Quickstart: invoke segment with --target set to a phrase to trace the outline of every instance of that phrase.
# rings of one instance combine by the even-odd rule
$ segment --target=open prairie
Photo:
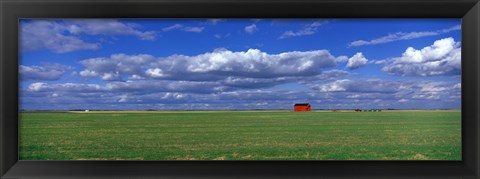
[[[90,112],[20,112],[19,135],[20,139],[19,150],[21,160],[461,160],[461,111],[449,111],[433,110],[427,111],[335,112],[326,111],[318,112],[266,111],[114,111]]]

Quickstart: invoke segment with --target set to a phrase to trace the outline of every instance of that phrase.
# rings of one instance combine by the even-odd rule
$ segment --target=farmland
[[[264,111],[115,111],[90,112],[20,112],[19,144],[20,160],[461,160],[461,111],[421,111],[348,112],[344,111],[334,112],[326,111],[318,112]]]

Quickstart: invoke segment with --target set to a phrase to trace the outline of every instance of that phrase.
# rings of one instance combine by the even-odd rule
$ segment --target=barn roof
[[[293,106],[307,106],[311,104],[308,103],[297,103]]]

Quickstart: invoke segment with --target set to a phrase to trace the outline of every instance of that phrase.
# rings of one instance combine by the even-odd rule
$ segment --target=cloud
[[[311,27],[307,27],[303,29],[295,32],[293,31],[287,31],[282,34],[279,38],[282,39],[293,37],[304,36],[308,35],[312,35],[316,33],[316,29]]]
[[[231,77],[231,76],[221,81],[221,84],[227,86],[237,88],[252,89],[256,89],[275,86],[276,85],[293,81],[297,78],[288,78],[284,77],[272,78],[255,78],[235,77]]]
[[[225,19],[208,19],[207,22],[213,25],[215,25],[221,22],[225,22],[227,20]]]
[[[335,66],[335,58],[327,50],[295,51],[271,54],[255,49],[235,52],[224,49],[217,49],[211,52],[191,56],[183,55],[173,55],[165,57],[155,57],[151,55],[143,54],[134,55],[116,54],[106,57],[91,58],[78,61],[85,68],[78,71],[78,75],[85,78],[95,78],[106,81],[99,83],[92,81],[85,83],[47,83],[38,81],[28,84],[22,93],[22,99],[27,102],[21,106],[27,108],[31,105],[43,109],[40,104],[47,104],[56,109],[76,109],[80,108],[101,109],[114,109],[131,107],[136,109],[165,108],[156,105],[163,104],[175,104],[171,108],[175,109],[181,106],[196,109],[212,108],[217,110],[219,105],[226,109],[250,109],[257,104],[268,103],[261,100],[276,100],[272,104],[289,104],[280,99],[295,100],[298,94],[293,94],[285,92],[261,97],[257,97],[267,92],[252,92],[256,91],[263,91],[280,84],[295,83],[306,85],[312,83],[328,82],[346,76],[348,72],[340,70],[333,70],[323,71],[322,69]],[[235,99],[226,99],[232,91],[250,95]],[[279,107],[276,105],[269,105],[265,108]],[[282,93],[288,96],[277,99]],[[225,99],[226,103],[215,100]],[[59,101],[64,105],[58,106]],[[250,99],[254,97],[258,99]]]
[[[458,83],[454,85],[453,88],[456,89],[461,90],[461,83]]]
[[[20,37],[22,50],[38,50],[47,49],[56,53],[63,53],[80,50],[95,50],[100,48],[100,44],[96,43],[92,43],[86,42],[82,40],[78,37],[65,34],[67,28],[63,25],[52,21],[34,21],[30,22],[21,23],[21,27]]]
[[[455,42],[453,38],[446,38],[435,41],[431,46],[424,47],[420,51],[412,47],[407,48],[401,57],[395,57],[390,59],[382,69],[384,71],[391,75],[412,76],[434,76],[457,75],[461,75],[461,51],[460,42]]]
[[[251,33],[249,34],[253,33],[258,30],[258,29],[256,25],[257,24],[251,24],[253,25],[246,26],[244,29],[246,33]]]
[[[167,32],[175,30],[180,30],[186,32],[193,32],[198,33],[202,32],[205,28],[206,27],[196,27],[184,26],[180,24],[175,24],[173,25],[168,27],[162,28],[163,33],[164,32]]]
[[[194,32],[198,33],[203,31],[204,29],[204,27],[185,27],[184,30],[186,32]]]
[[[341,79],[343,80],[337,80],[333,82],[318,86],[319,87],[313,88],[319,90],[322,92],[366,92],[387,93],[392,93],[397,91],[400,89],[401,83],[394,81],[381,80],[377,79],[361,80]]]
[[[364,66],[368,64],[368,59],[365,58],[361,52],[359,52],[355,54],[355,55],[348,59],[348,63],[347,63],[346,67],[350,69],[356,69],[362,66]]]
[[[403,103],[410,101],[407,99],[403,99],[403,98],[399,100],[398,101],[398,102]]]
[[[36,82],[31,84],[27,87],[27,91],[32,92],[46,92],[67,93],[72,93],[76,92],[81,93],[99,93],[97,94],[106,93],[126,93],[145,94],[163,92],[191,93],[204,94],[233,90],[233,88],[226,87],[217,82],[203,82],[181,81],[160,81],[143,80],[139,81],[130,81],[122,82],[120,81],[110,82],[104,85],[95,84],[73,83],[69,83],[49,84],[41,82]]]
[[[235,52],[224,49],[216,50],[216,51],[193,56],[175,55],[159,59],[152,69],[158,68],[164,73],[164,78],[169,79],[202,80],[210,80],[223,79],[229,76],[260,78],[267,78],[291,76],[306,76],[319,74],[321,68],[332,67],[336,65],[333,57],[327,50],[322,50],[299,52],[301,51],[286,52],[278,54],[269,54],[256,49],[250,49],[247,51]]]
[[[45,106],[40,104],[50,104],[46,109],[118,109],[191,109],[252,109],[254,103],[265,103],[260,99],[253,101],[249,101],[244,98],[240,99],[229,98],[226,94],[229,92],[224,92],[208,94],[201,94],[177,92],[163,92],[141,93],[127,92],[129,91],[119,92],[103,92],[91,93],[59,91],[55,92],[45,90],[33,92],[31,91],[26,91],[22,93],[22,98],[28,100],[28,103],[23,103],[21,108],[31,107],[35,107],[35,109],[45,109]],[[47,97],[44,96],[51,96],[54,94],[60,97],[57,98]],[[270,105],[266,108],[277,107],[274,105]],[[63,105],[57,105],[60,101]]]
[[[408,100],[422,99],[429,100],[435,100],[446,99],[453,95],[460,95],[461,91],[454,86],[461,83],[426,81],[415,80],[409,81],[405,81],[399,80],[399,81],[375,79],[340,79],[324,84],[314,86],[313,89],[326,93],[333,93],[345,95],[348,98],[369,98],[373,97],[387,99],[393,99],[397,100],[404,99],[403,101]]]
[[[256,49],[250,49],[247,51],[235,52],[224,49],[217,49],[212,52],[192,56],[180,55],[174,55],[166,57],[154,57],[150,55],[135,55],[115,54],[107,58],[93,58],[79,61],[85,68],[79,75],[86,77],[99,76],[105,80],[120,80],[127,76],[135,75],[141,77],[152,79],[175,80],[200,81],[218,81],[223,80],[229,77],[256,78],[273,78],[295,76],[313,76],[321,74],[321,69],[336,66],[335,59],[327,50],[301,51],[284,52],[277,54],[269,54]]]
[[[72,34],[76,34],[76,35],[80,34],[97,35],[131,35],[136,36],[143,40],[155,40],[156,36],[156,33],[152,31],[145,31],[143,32],[136,29],[139,25],[132,23],[123,23],[117,20],[109,19],[90,19],[86,20],[71,20],[65,21],[66,29]]]
[[[306,78],[310,81],[320,80],[324,81],[327,80],[331,80],[345,77],[349,75],[350,74],[346,71],[340,70],[328,70],[330,71],[325,71],[321,74],[314,76],[310,79],[311,78]]]
[[[81,50],[95,50],[101,47],[100,43],[94,42],[87,42],[81,39],[81,34],[90,35],[107,35],[111,36],[116,35],[130,35],[137,36],[143,40],[151,40],[155,39],[155,32],[147,31],[149,32],[144,32],[134,29],[138,26],[134,24],[126,24],[116,20],[112,20],[104,19],[106,20],[93,19],[91,20],[64,20],[60,21],[50,20],[35,20],[23,21],[19,24],[21,29],[20,36],[22,50],[41,50],[46,49],[58,53],[64,53]]]
[[[81,84],[75,83],[55,84],[49,84],[41,82],[37,82],[30,84],[27,89],[29,91],[36,91],[34,92],[43,91],[55,91],[60,92],[64,91],[75,92],[82,92],[86,93],[91,92],[99,92],[100,89],[101,91],[101,86],[97,84]]]
[[[84,70],[80,72],[80,75],[84,77],[94,77],[98,76],[97,72],[88,70]]]
[[[449,88],[445,86],[443,86],[439,85],[443,83],[437,82],[438,83],[432,82],[431,83],[421,84],[420,87],[421,88],[420,91],[425,92],[439,92],[448,90],[451,88]]]
[[[58,53],[64,53],[81,50],[95,50],[101,47],[100,43],[96,42],[87,42],[81,39],[82,34],[89,35],[107,35],[111,36],[116,35],[133,35],[138,37],[143,40],[151,40],[155,39],[155,32],[147,31],[149,32],[144,32],[134,29],[138,26],[134,24],[126,24],[116,20],[105,20],[93,19],[91,20],[64,20],[60,21],[54,20],[36,20],[22,21],[20,24],[21,31],[20,36],[22,50],[41,50],[46,49]]]
[[[226,86],[231,87],[237,90],[240,89],[259,89],[271,87],[282,84],[291,83],[297,83],[302,84],[307,86],[311,86],[323,83],[342,78],[348,76],[348,72],[340,70],[331,70],[325,71],[317,75],[311,76],[292,76],[284,77],[262,78],[236,77],[232,76],[227,77],[223,80],[219,81],[222,85]]]
[[[183,25],[178,24],[174,24],[174,25],[163,28],[162,29],[163,32],[166,32],[174,30],[182,29],[183,27]]]
[[[347,62],[349,58],[346,56],[339,56],[336,58],[336,62],[339,63]]]
[[[396,81],[392,80],[372,79],[339,79],[332,82],[317,85],[312,88],[316,91],[311,99],[318,99],[325,103],[329,103],[333,104],[332,106],[343,108],[347,107],[364,108],[384,108],[423,109],[432,109],[459,108],[460,104],[458,99],[461,94],[460,90],[453,87],[457,82],[443,82],[416,80],[405,81],[401,80]]]
[[[460,105],[450,101],[454,98],[459,100],[460,90],[452,87],[460,83],[424,81],[398,81],[374,79],[338,79],[318,86],[312,91],[259,89],[232,88],[225,86],[219,82],[158,81],[147,80],[120,82],[109,82],[103,85],[95,84],[66,83],[62,84],[50,84],[39,82],[33,83],[20,95],[29,103],[21,106],[37,104],[37,109],[48,104],[50,109],[55,106],[61,109],[80,109],[84,108],[97,109],[232,109],[291,109],[293,103],[302,102],[310,102],[316,108],[330,109],[379,108],[404,108],[408,109],[417,108],[423,109],[428,108],[442,108]],[[256,104],[269,104],[258,106]],[[58,106],[59,102],[63,105]]]
[[[117,71],[118,72],[114,72],[104,73],[102,74],[101,79],[107,81],[116,81],[121,80],[121,77],[119,72]]]
[[[376,65],[382,65],[387,63],[389,61],[387,60],[373,60],[368,63],[378,64]]]
[[[231,33],[227,33],[223,35],[221,34],[214,34],[213,36],[218,39],[230,37],[231,35]]]
[[[340,79],[346,78],[349,74],[347,71],[339,70],[330,70],[326,71],[323,71],[321,74],[313,76],[295,78],[291,80],[290,81],[299,83],[309,87],[310,88],[315,89],[318,85],[333,81]]]
[[[144,70],[144,66],[155,60],[154,56],[143,54],[133,56],[122,54],[114,54],[107,58],[94,58],[82,60],[79,63],[83,65],[86,68],[80,72],[80,75],[84,77],[93,77],[100,76],[104,80],[108,81],[121,80],[122,76],[129,75],[136,75],[140,77],[143,76]]]
[[[461,30],[461,25],[457,25],[449,28],[433,31],[412,32],[398,32],[385,36],[375,39],[367,41],[365,40],[359,40],[351,42],[348,46],[350,47],[355,46],[373,45],[391,42],[403,40],[406,40],[418,38],[429,36],[433,36],[442,34],[447,33],[452,31]]]
[[[311,35],[315,34],[318,30],[318,27],[329,22],[330,21],[316,21],[312,23],[305,26],[304,28],[297,31],[293,31],[289,30],[290,31],[285,31],[279,38],[279,39],[283,39],[287,38],[303,36]]]
[[[49,64],[51,65],[39,66],[28,66],[20,65],[19,68],[20,75],[23,80],[45,80],[52,81],[60,79],[67,71],[68,70],[74,68],[69,66],[57,64]]]

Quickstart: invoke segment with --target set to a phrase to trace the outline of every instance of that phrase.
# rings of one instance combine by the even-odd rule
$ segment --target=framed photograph
[[[479,81],[480,5],[477,0],[455,1],[299,1],[140,1],[2,1],[1,8],[1,65],[0,96],[1,146],[0,175],[6,178],[110,178],[126,177],[183,178],[382,178],[480,178],[479,141]]]

